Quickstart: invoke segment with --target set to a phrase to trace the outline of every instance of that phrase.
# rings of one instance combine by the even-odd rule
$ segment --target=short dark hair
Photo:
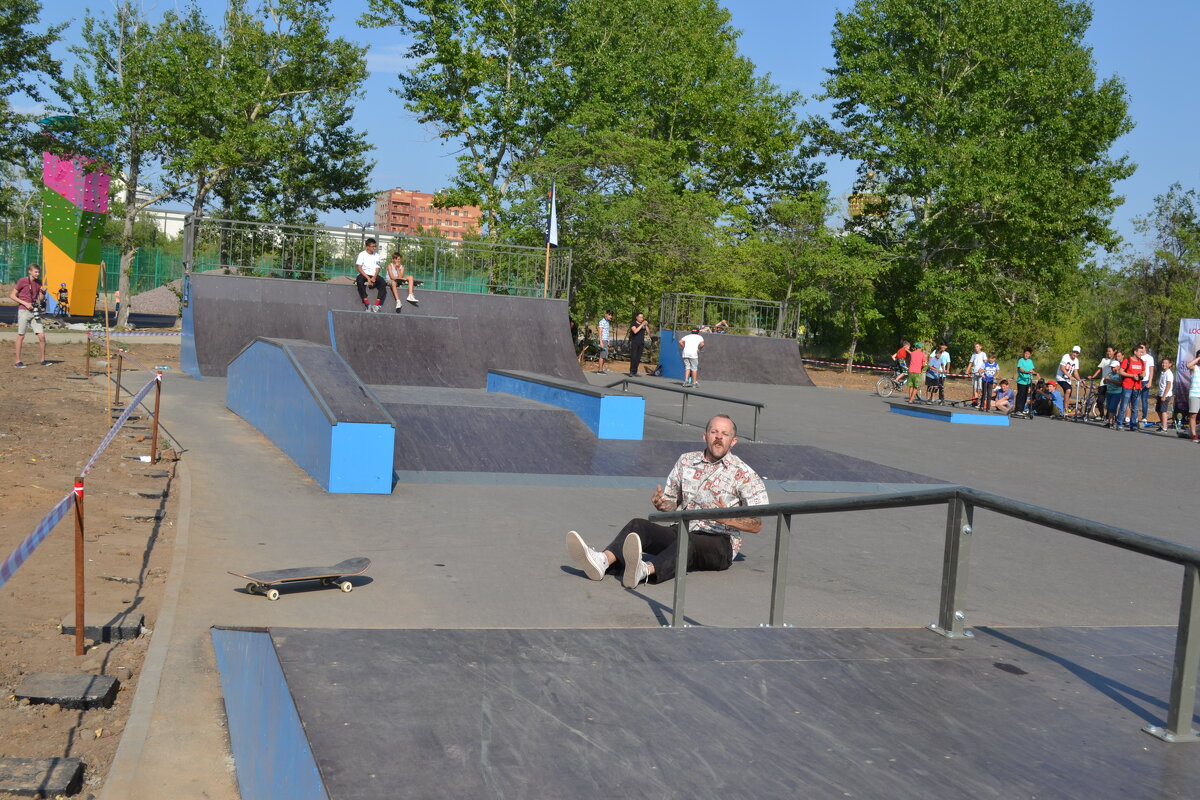
[[[369,238],[365,240],[365,245],[377,244],[377,240],[373,238]]]
[[[604,311],[604,315],[612,315],[614,312],[610,309]]]

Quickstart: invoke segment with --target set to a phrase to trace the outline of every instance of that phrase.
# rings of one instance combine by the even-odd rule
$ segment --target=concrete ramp
[[[790,339],[726,334],[704,333],[705,346],[701,353],[699,366],[701,383],[709,380],[764,384],[810,386],[814,385],[803,364],[796,340]],[[664,330],[661,339],[661,360],[665,377],[684,380],[684,369],[677,342],[688,332]]]
[[[564,303],[523,298],[466,295],[452,298],[438,297],[434,305],[458,312],[453,315],[434,315],[424,305],[418,312],[409,307],[400,314],[329,311],[333,345],[367,384],[485,388],[489,369],[526,371],[583,384],[584,380],[571,343]]]
[[[356,370],[372,363],[372,359],[398,359],[384,366],[372,367],[377,373],[397,368],[423,382],[415,385],[485,386],[487,368],[531,371],[571,380],[583,381],[570,336],[566,301],[496,295],[418,290],[419,306],[404,302],[398,315],[389,296],[380,314],[366,314],[353,284],[203,273],[191,275],[189,305],[184,310],[181,362],[193,377],[226,376],[228,363],[247,345],[259,337],[303,340],[326,345],[332,344],[329,312],[356,312],[359,322],[338,321],[348,334],[339,338],[339,349]],[[373,340],[351,339],[350,332],[365,329]],[[408,322],[416,317],[430,317],[442,320],[418,327],[424,320]],[[377,380],[362,373],[366,382],[393,383],[392,379]]]

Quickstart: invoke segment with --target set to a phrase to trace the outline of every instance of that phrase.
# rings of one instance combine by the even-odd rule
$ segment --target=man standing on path
[[[1070,352],[1063,355],[1057,370],[1056,381],[1064,396],[1064,407],[1068,416],[1071,412],[1072,383],[1079,379],[1079,359],[1082,347],[1075,345]]]
[[[364,310],[377,313],[381,311],[383,300],[386,294],[387,286],[380,272],[383,255],[377,251],[377,241],[373,238],[368,238],[365,243],[365,249],[359,253],[356,259],[356,266],[358,273],[355,280],[357,289],[364,306]],[[368,289],[373,289],[376,293],[376,300],[373,306],[368,302]]]
[[[971,377],[972,381],[972,395],[971,402],[974,406],[978,401],[982,390],[983,370],[983,366],[987,359],[987,354],[983,351],[981,342],[974,342],[974,353],[971,355],[968,368],[968,373]]]
[[[599,336],[600,346],[597,373],[606,373],[605,365],[609,355],[609,350],[612,338],[611,321],[614,313],[610,310],[606,310],[599,322]]]
[[[685,369],[685,380],[683,385],[693,387],[698,386],[698,368],[700,352],[705,347],[705,342],[698,328],[693,328],[690,333],[681,338],[678,343]]]
[[[629,330],[630,346],[630,361],[629,376],[637,376],[639,372],[639,367],[644,348],[646,333],[648,326],[643,313],[638,312],[635,317],[634,321]]]
[[[1156,371],[1156,363],[1154,357],[1150,354],[1147,343],[1143,342],[1139,345],[1142,350],[1142,360],[1145,366],[1142,386],[1138,396],[1138,401],[1140,405],[1140,420],[1139,429],[1144,430],[1151,426],[1148,417],[1150,387]],[[1134,417],[1139,417],[1135,412]]]
[[[43,300],[45,291],[40,280],[40,265],[30,264],[27,269],[27,276],[18,280],[9,297],[18,304],[18,327],[15,345],[15,368],[22,368],[26,366],[22,361],[22,346],[26,330],[31,327],[39,340],[40,366],[48,366],[50,362],[46,361],[46,340],[43,325],[36,311]]]
[[[922,348],[922,342],[913,343],[909,356],[908,371],[909,398],[907,402],[911,404],[916,401],[919,390],[921,377],[927,358],[926,354]]]
[[[712,417],[704,431],[704,451],[684,453],[677,461],[667,479],[666,488],[659,484],[652,497],[652,504],[660,511],[732,508],[768,504],[768,497],[762,480],[747,464],[729,452],[736,443],[736,426],[729,416],[723,414]],[[644,582],[658,584],[675,578],[678,541],[676,526],[664,526],[639,518],[628,522],[604,551],[598,551],[588,546],[577,532],[571,530],[566,537],[568,552],[590,580],[600,581],[613,568],[621,572],[623,586],[632,589]],[[755,517],[732,517],[719,520],[697,520],[689,522],[687,572],[726,570],[741,550],[741,533],[759,533],[762,519]]]

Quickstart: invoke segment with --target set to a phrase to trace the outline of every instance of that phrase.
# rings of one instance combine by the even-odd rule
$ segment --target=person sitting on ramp
[[[364,310],[377,313],[381,310],[382,303],[386,293],[386,286],[380,274],[382,254],[377,252],[377,241],[373,238],[368,238],[365,243],[364,250],[359,253],[356,259],[357,274],[355,280],[358,293],[364,305]],[[373,289],[377,295],[374,305],[370,304],[368,297],[368,289]]]
[[[393,254],[387,268],[389,282],[396,302],[395,312],[400,313],[402,308],[399,291],[399,286],[402,281],[406,281],[408,285],[407,301],[417,305],[419,301],[414,294],[415,279],[410,275],[406,275],[401,254],[397,252]]]
[[[752,469],[729,451],[737,443],[735,422],[728,416],[720,413],[708,422],[703,436],[705,450],[681,455],[667,478],[666,490],[660,484],[652,496],[652,503],[660,512],[763,505],[769,502],[763,481]],[[623,586],[632,589],[644,582],[661,583],[675,578],[678,546],[677,527],[660,525],[638,517],[626,524],[605,550],[598,551],[588,546],[577,531],[569,531],[566,537],[567,551],[589,579],[599,581],[610,571],[621,571]],[[741,533],[759,533],[763,524],[758,517],[732,517],[718,520],[694,520],[689,522],[687,572],[727,570],[741,549]]]

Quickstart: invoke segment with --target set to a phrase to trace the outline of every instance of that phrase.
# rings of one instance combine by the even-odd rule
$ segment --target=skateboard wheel
[[[334,584],[334,580],[331,578],[321,578],[320,581],[321,586],[326,587],[332,586]]]
[[[258,588],[257,584],[253,583],[249,583],[246,587],[246,591],[251,594],[257,594]]]
[[[347,593],[353,590],[353,584],[348,580],[343,580],[339,585],[342,591]]]
[[[272,588],[266,591],[265,595],[267,599],[273,601],[278,599],[280,595],[279,590]]]

